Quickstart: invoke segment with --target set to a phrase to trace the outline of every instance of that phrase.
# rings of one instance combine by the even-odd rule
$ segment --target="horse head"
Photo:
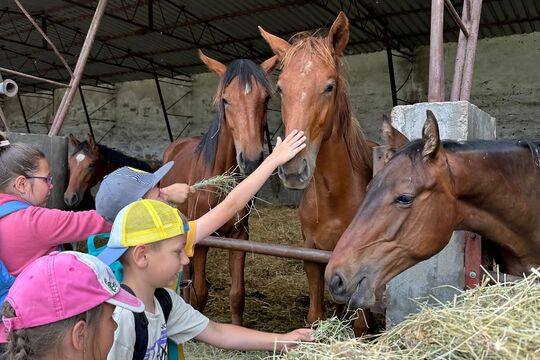
[[[278,168],[278,174],[286,187],[297,189],[303,189],[307,187],[313,175],[320,146],[323,140],[329,139],[339,126],[335,120],[337,112],[340,118],[350,117],[350,109],[348,105],[348,89],[346,81],[341,72],[340,58],[349,40],[349,22],[344,13],[340,12],[330,29],[327,37],[313,36],[300,33],[292,44],[259,28],[262,35],[284,66],[277,82],[277,90],[281,97],[281,113],[286,135],[294,129],[303,130],[307,137],[306,148],[286,164]]]
[[[70,143],[75,148],[68,161],[69,171],[69,181],[68,186],[64,194],[64,202],[69,207],[75,207],[80,204],[84,196],[85,192],[98,183],[99,179],[96,169],[96,164],[100,157],[100,152],[99,147],[95,141],[94,137],[88,134],[88,140],[83,142],[79,141],[72,133],[69,136]]]
[[[415,264],[436,254],[447,245],[458,218],[457,201],[453,194],[454,180],[447,162],[446,152],[441,143],[437,122],[433,114],[429,111],[423,129],[422,139],[413,141],[390,154],[388,162],[376,175],[368,187],[368,191],[362,204],[351,223],[338,241],[326,269],[325,277],[333,298],[338,302],[343,303],[349,301],[355,306],[363,308],[371,307],[375,301],[375,291],[395,276]],[[394,141],[393,135],[391,131],[385,136],[386,141]],[[386,144],[390,149],[393,144]]]
[[[250,60],[244,59],[234,60],[227,66],[199,51],[200,58],[209,69],[220,77],[220,84],[214,100],[218,107],[218,120],[223,121],[233,139],[236,152],[236,160],[242,173],[248,174],[254,171],[263,159],[263,139],[266,122],[267,105],[273,92],[267,75],[274,69],[278,62],[278,57],[274,56],[258,65]]]

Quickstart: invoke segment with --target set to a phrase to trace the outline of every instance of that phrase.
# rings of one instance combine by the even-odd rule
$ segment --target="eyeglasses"
[[[39,176],[27,176],[28,179],[39,179],[46,180],[49,187],[53,185],[53,177],[54,176],[50,175],[45,177]]]

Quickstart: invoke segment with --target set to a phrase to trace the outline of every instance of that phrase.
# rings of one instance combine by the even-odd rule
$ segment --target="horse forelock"
[[[236,59],[229,64],[225,73],[221,79],[217,90],[213,100],[214,104],[219,104],[225,90],[231,83],[234,79],[238,78],[240,88],[247,92],[247,89],[252,89],[253,85],[252,81],[254,81],[262,87],[268,95],[272,94],[273,90],[267,74],[260,66],[251,60],[247,59]]]
[[[222,97],[225,90],[231,83],[234,79],[238,78],[240,89],[247,94],[253,89],[253,81],[261,86],[268,95],[272,94],[273,90],[267,74],[260,66],[251,60],[247,59],[238,59],[233,61],[228,65],[225,73],[221,79],[213,101],[217,108],[216,115],[212,123],[207,131],[203,136],[200,142],[195,149],[195,153],[199,156],[202,152],[206,165],[211,168],[215,167],[215,162],[221,129],[224,121],[225,111]]]

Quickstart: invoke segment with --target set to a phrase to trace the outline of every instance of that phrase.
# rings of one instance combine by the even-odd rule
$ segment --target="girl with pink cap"
[[[3,307],[3,322],[9,333],[9,340],[4,358],[8,360],[31,359],[106,359],[113,342],[116,324],[112,317],[113,312],[116,306],[135,312],[142,312],[145,308],[141,301],[121,288],[110,269],[96,257],[78,252],[67,251],[61,253],[55,252],[36,260],[23,270],[10,289]]]

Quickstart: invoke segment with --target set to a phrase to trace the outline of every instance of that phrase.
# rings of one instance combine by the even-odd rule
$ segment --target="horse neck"
[[[146,168],[141,168],[141,161],[123,154],[115,150],[110,149],[106,149],[101,145],[99,155],[100,153],[99,163],[102,165],[96,167],[100,169],[97,172],[100,180],[106,175],[121,167],[126,166],[137,168],[137,169],[146,171],[150,169]],[[109,153],[114,152],[118,153],[118,158],[105,157]]]
[[[536,219],[540,213],[540,193],[537,189],[537,167],[531,160],[531,155],[528,149],[516,147],[512,150],[492,152],[483,150],[451,153],[447,153],[448,162],[454,181],[454,189],[457,202],[457,228],[477,232],[504,247],[512,248],[513,252],[519,255],[529,250],[532,241],[539,232],[540,224]],[[540,248],[540,238],[536,245]]]
[[[334,125],[330,136],[322,141],[317,157],[316,166],[314,173],[315,181],[315,187],[319,189],[318,191],[327,191],[327,186],[321,182],[317,183],[317,179],[323,180],[328,183],[332,183],[332,193],[336,198],[343,199],[342,194],[354,192],[352,188],[361,190],[356,194],[362,198],[364,197],[366,187],[372,177],[372,163],[371,158],[365,157],[369,161],[361,161],[353,158],[346,140],[344,130],[339,127],[339,112],[333,112],[332,119],[328,120]],[[364,140],[360,136],[355,140],[359,143],[352,146],[367,147]],[[354,126],[351,122],[344,126]]]

